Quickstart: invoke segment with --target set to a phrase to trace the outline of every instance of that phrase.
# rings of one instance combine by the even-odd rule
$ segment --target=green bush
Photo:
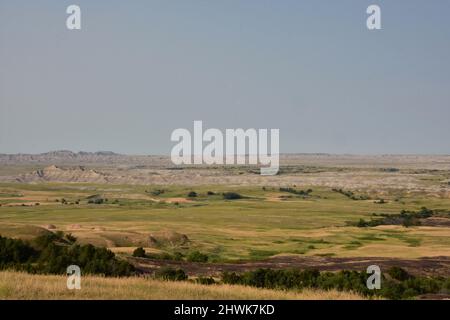
[[[139,247],[134,250],[132,255],[134,256],[132,257],[139,257],[144,258],[146,257],[146,253],[144,249],[141,247]]]
[[[404,281],[409,279],[413,277],[408,273],[408,272],[403,269],[399,267],[390,267],[392,268],[388,269],[387,274],[389,274],[393,279],[401,281]]]
[[[44,234],[39,236],[34,239],[32,243],[35,248],[39,250],[42,250],[49,246],[49,245],[53,243],[62,240],[54,233],[47,233],[49,234]]]
[[[191,198],[196,197],[197,197],[197,193],[194,191],[192,191],[188,193],[187,197]]]
[[[156,278],[168,281],[183,281],[188,279],[188,277],[182,269],[176,269],[169,267],[163,267],[155,271],[155,276]]]
[[[311,193],[314,191],[311,189],[305,190],[307,191],[301,190],[297,190],[293,188],[289,187],[285,188],[282,187],[278,189],[280,190],[278,191],[283,192],[291,193],[296,195],[307,196]]]
[[[208,261],[208,257],[207,255],[202,253],[198,251],[193,251],[189,253],[187,257],[187,261],[194,262],[201,262],[203,263]]]
[[[102,204],[106,201],[103,200],[105,199],[99,198],[95,199],[92,199],[88,200],[88,204]]]
[[[352,192],[353,191],[348,191],[340,189],[332,189],[332,191],[339,193],[349,198],[356,201],[357,200],[370,200],[370,197],[366,195],[357,195]]]
[[[363,219],[362,218],[358,221],[357,226],[357,227],[361,228],[366,227],[368,227],[368,223]]]
[[[180,252],[174,252],[172,258],[173,256],[173,260],[179,261],[183,260],[184,255]]]
[[[163,189],[156,189],[151,191],[145,190],[146,193],[149,193],[155,196],[158,196],[165,193],[165,190]]]
[[[7,268],[7,267],[34,261],[38,256],[38,251],[21,240],[6,238],[0,236],[0,269]]]
[[[416,226],[421,225],[421,219],[425,219],[432,216],[437,215],[440,213],[438,210],[434,211],[423,207],[418,212],[411,211],[407,211],[403,210],[398,214],[382,213],[378,214],[374,213],[373,216],[379,216],[383,218],[373,219],[369,221],[365,221],[364,219],[360,219],[358,223],[350,222],[347,224],[351,225],[355,225],[359,227],[373,227],[381,225],[401,225],[405,227]]]
[[[223,198],[227,200],[233,200],[242,199],[242,196],[240,194],[233,192],[225,192],[227,193],[223,193]]]
[[[75,243],[77,240],[77,238],[71,234],[69,233],[70,234],[66,234],[65,237],[67,240],[68,241],[71,243]]]

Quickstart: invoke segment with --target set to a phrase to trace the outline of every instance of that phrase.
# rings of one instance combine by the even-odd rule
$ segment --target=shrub
[[[77,240],[77,238],[71,234],[69,233],[70,234],[66,234],[65,238],[71,243],[75,243]]]
[[[59,240],[60,238],[54,233],[47,233],[49,234],[44,234],[39,236],[34,239],[32,243],[33,247],[34,247],[39,250],[42,250],[49,246],[52,243]]]
[[[142,258],[146,257],[146,253],[144,249],[141,247],[139,247],[134,250],[132,255],[134,256],[132,257],[142,257]]]
[[[194,191],[192,191],[188,193],[187,197],[191,198],[196,197],[197,197],[197,193]]]
[[[0,269],[24,263],[30,262],[35,260],[38,255],[37,251],[22,240],[13,239],[2,237],[0,235]]]
[[[357,227],[361,228],[366,227],[368,227],[368,223],[363,219],[362,218],[358,221],[357,226]]]
[[[64,238],[64,234],[63,231],[59,230],[55,232],[55,236],[59,239],[63,239]]]
[[[279,190],[280,192],[284,192],[291,193],[296,195],[307,196],[311,193],[314,191],[311,189],[305,190],[307,191],[301,190],[297,190],[293,188],[288,187],[286,188],[281,187]]]
[[[156,278],[168,281],[183,281],[188,279],[188,277],[182,269],[176,269],[168,267],[163,267],[155,271],[155,276]]]
[[[88,204],[103,204],[105,200],[102,198],[95,198],[97,199],[92,199],[88,200]]]
[[[401,281],[404,281],[409,279],[413,277],[405,270],[399,267],[391,267],[387,272],[393,279]]]
[[[161,189],[157,189],[153,190],[149,192],[147,190],[144,192],[149,193],[155,196],[161,195],[161,194],[165,193],[165,190]]]
[[[361,219],[356,224],[349,222],[350,225],[355,225],[359,227],[373,227],[381,225],[403,225],[404,227],[417,226],[421,225],[421,219],[425,219],[434,215],[438,215],[440,211],[434,211],[424,207],[418,212],[401,210],[400,214],[389,214],[385,213],[377,214],[374,213],[373,216],[380,216],[384,218],[378,219],[372,219],[368,221]]]
[[[333,192],[336,192],[341,194],[349,198],[349,199],[356,200],[368,200],[371,198],[366,195],[357,195],[351,191],[347,191],[340,189],[332,189]]]
[[[194,262],[203,262],[203,263],[208,261],[208,257],[207,255],[202,253],[198,251],[191,251],[187,257],[187,261]]]
[[[223,193],[223,198],[227,200],[235,200],[240,199],[243,197],[239,194],[234,192],[225,192],[227,193]]]
[[[184,257],[182,253],[180,252],[175,252],[173,255],[173,260],[179,261],[183,260],[183,256]]]

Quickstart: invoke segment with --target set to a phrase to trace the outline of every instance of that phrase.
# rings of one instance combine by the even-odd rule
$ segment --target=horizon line
[[[62,149],[58,150],[52,150],[44,152],[34,153],[26,153],[22,152],[12,153],[4,153],[0,152],[0,156],[16,156],[23,155],[36,156],[40,156],[53,153],[71,153],[76,155],[85,154],[99,155],[122,156],[149,156],[170,157],[170,154],[152,154],[130,153],[121,153],[108,150],[88,151],[81,150],[77,151],[73,151],[68,149]],[[293,155],[312,155],[335,156],[450,156],[450,153],[350,153],[346,152],[342,153],[318,152],[280,152],[279,156],[286,155],[284,156]],[[249,154],[238,154],[235,156],[249,156]],[[191,154],[191,156],[196,156],[195,154]]]

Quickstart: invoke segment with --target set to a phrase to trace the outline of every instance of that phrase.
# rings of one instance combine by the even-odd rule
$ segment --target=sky
[[[202,120],[204,128],[255,128],[280,129],[280,151],[284,153],[421,154],[450,154],[450,1],[384,0],[278,0],[179,0],[143,1],[91,0],[49,1],[0,0],[0,153],[38,153],[53,150],[93,151],[106,150],[128,154],[169,154],[175,143],[170,141],[171,132],[179,127],[193,130],[193,120]],[[370,31],[366,28],[367,6],[377,4],[381,9],[382,29]],[[71,3],[81,7],[81,30],[68,30],[66,9]]]

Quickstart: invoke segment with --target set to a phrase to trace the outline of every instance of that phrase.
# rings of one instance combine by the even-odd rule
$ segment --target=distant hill
[[[108,182],[107,176],[105,174],[97,172],[96,170],[88,169],[82,167],[63,169],[57,166],[53,165],[42,169],[40,169],[33,172],[21,175],[15,179],[19,182],[42,182],[46,181],[59,182],[80,182],[103,183]]]
[[[25,164],[50,165],[132,165],[151,164],[160,160],[165,159],[164,164],[168,164],[170,160],[166,157],[158,156],[153,156],[125,155],[116,153],[109,151],[85,152],[86,151],[75,152],[68,150],[59,150],[36,154],[0,154],[0,164],[15,165]]]

